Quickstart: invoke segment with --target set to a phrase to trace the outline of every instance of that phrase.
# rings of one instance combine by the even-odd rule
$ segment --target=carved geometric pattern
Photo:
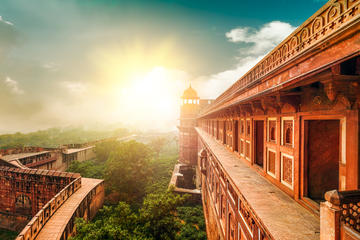
[[[240,143],[240,154],[244,154],[244,140],[241,140]]]
[[[345,224],[347,226],[359,232],[360,232],[360,202],[356,202],[358,203],[354,203],[342,204],[341,221],[343,221]]]
[[[286,156],[283,156],[283,173],[282,180],[284,181],[290,185],[292,185],[292,177],[293,173],[292,164],[293,159]]]
[[[275,175],[275,171],[276,157],[276,153],[272,151],[269,151],[268,149],[268,172],[269,172]]]
[[[250,158],[250,142],[246,141],[245,146],[246,146],[245,149],[245,154],[246,158]]]

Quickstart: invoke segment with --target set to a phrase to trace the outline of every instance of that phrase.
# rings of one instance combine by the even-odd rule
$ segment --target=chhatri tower
[[[179,134],[180,154],[179,159],[181,163],[186,164],[192,165],[196,165],[197,159],[197,135],[195,131],[196,123],[196,118],[199,111],[200,99],[196,91],[190,86],[184,92],[181,99],[180,116]]]

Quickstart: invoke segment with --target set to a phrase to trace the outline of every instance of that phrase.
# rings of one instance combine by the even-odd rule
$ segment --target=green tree
[[[168,140],[166,138],[162,137],[157,137],[153,139],[152,139],[149,144],[150,146],[156,154],[157,157],[159,157],[161,151],[166,144]]]
[[[147,196],[143,203],[143,205],[139,212],[132,210],[128,204],[120,201],[117,206],[104,206],[93,221],[88,223],[81,219],[76,219],[76,227],[77,235],[71,239],[74,240],[100,240],[104,239],[115,240],[123,240],[127,239],[132,240],[138,239],[143,240],[155,240],[159,239],[166,240],[170,240],[174,239],[181,227],[181,224],[176,212],[177,207],[185,201],[186,196],[180,196],[169,191],[159,194],[151,194]]]
[[[105,166],[105,181],[110,191],[117,194],[117,199],[115,200],[130,202],[140,202],[145,194],[145,189],[149,179],[151,178],[152,171],[151,170],[150,164],[153,154],[150,148],[145,144],[134,141],[127,142],[121,142],[115,150],[111,152]]]
[[[182,239],[191,240],[205,240],[206,238],[206,233],[205,229],[206,229],[205,223],[202,206],[200,205],[197,205],[193,206],[181,206],[177,208],[178,216],[182,221],[182,225],[178,235],[176,237],[177,240],[184,240]]]
[[[115,140],[108,140],[110,141],[106,141],[98,143],[95,145],[95,149],[96,157],[98,162],[104,162],[108,160],[110,153],[116,149],[120,144],[121,143]]]
[[[92,178],[96,178],[100,179],[104,178],[104,172],[105,168],[104,164],[99,163],[93,160],[83,161],[85,162],[74,161],[72,162],[66,171],[69,172],[79,173],[83,177]]]
[[[176,215],[176,210],[179,205],[183,204],[187,197],[186,195],[182,196],[176,194],[169,190],[164,193],[158,194],[148,194],[145,199],[142,207],[139,212],[139,222],[143,232],[145,236],[150,238],[157,239],[169,240],[174,239],[176,235],[181,228],[181,224],[180,220]]]
[[[141,236],[142,234],[137,232],[137,225],[138,217],[131,209],[129,205],[123,202],[119,202],[117,206],[112,207],[106,206],[100,210],[95,220],[89,223],[85,222],[82,218],[76,219],[76,227],[77,235],[70,239],[75,240],[101,240],[105,239],[114,240],[127,240],[146,239]]]

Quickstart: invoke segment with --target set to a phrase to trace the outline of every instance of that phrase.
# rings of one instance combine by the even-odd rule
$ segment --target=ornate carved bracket
[[[254,114],[258,114],[262,115],[265,114],[265,109],[264,111],[263,104],[262,105],[261,101],[254,101],[252,102],[251,103],[251,107],[252,111]]]
[[[346,76],[342,75],[334,76],[334,78],[341,79],[343,80],[334,80],[322,81],[324,87],[324,91],[326,96],[332,104],[336,105],[341,104],[347,109],[351,109],[353,107],[357,108],[357,103],[360,97],[360,88],[358,80],[354,79],[349,79],[354,77],[352,76],[347,78]],[[360,81],[360,76],[359,79]]]
[[[281,105],[280,107],[279,102],[276,97],[270,96],[272,97],[267,97],[262,99],[261,102],[261,104],[266,113],[271,112],[280,113],[281,109]]]

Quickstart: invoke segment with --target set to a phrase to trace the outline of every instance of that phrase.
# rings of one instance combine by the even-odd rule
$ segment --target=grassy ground
[[[19,233],[3,229],[0,229],[0,239],[3,240],[11,240],[15,239],[18,234]]]

